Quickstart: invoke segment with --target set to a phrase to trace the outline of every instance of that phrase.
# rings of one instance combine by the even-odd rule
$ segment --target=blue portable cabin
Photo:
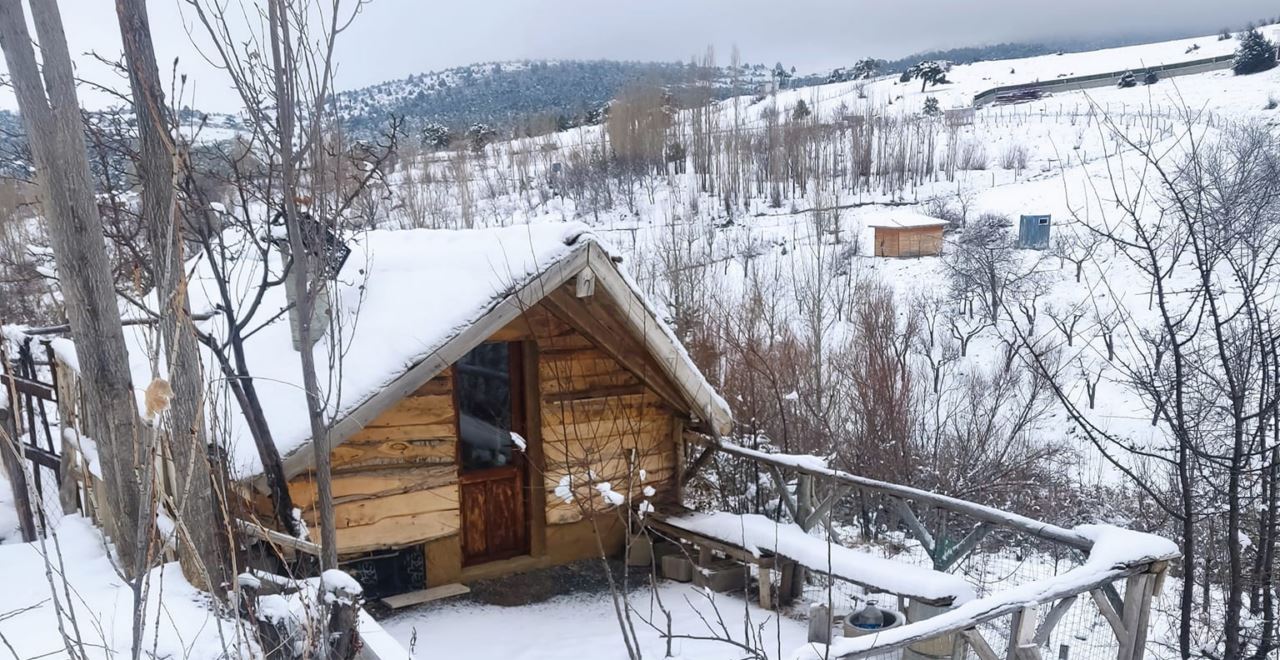
[[[1018,242],[1018,247],[1024,249],[1036,249],[1040,250],[1047,249],[1050,245],[1051,215],[1022,215],[1020,219]]]

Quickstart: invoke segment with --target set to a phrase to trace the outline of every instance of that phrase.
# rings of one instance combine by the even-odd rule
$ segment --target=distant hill
[[[384,127],[391,114],[403,117],[410,132],[434,121],[457,130],[479,121],[504,129],[536,118],[575,125],[631,84],[651,83],[671,89],[676,96],[699,80],[710,81],[715,96],[751,92],[770,78],[771,67],[760,64],[743,66],[737,74],[738,81],[735,89],[733,72],[722,67],[710,71],[684,63],[561,60],[485,63],[421,74],[341,93],[337,98],[338,108],[352,132],[368,134]]]

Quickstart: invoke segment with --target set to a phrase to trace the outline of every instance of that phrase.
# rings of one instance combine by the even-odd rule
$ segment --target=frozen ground
[[[132,637],[133,594],[108,560],[102,535],[84,518],[69,515],[58,524],[56,536],[43,543],[0,545],[0,571],[4,585],[0,592],[0,640],[14,657],[23,659],[71,657],[60,631],[81,641],[74,649],[88,659],[111,658],[127,655]],[[144,645],[151,657],[211,660],[233,656],[240,645],[233,627],[220,625],[207,606],[207,597],[186,582],[175,562],[152,570],[149,579],[152,596],[148,601]]]
[[[628,658],[609,593],[581,593],[557,597],[543,603],[514,607],[507,607],[460,601],[419,608],[381,622],[390,634],[407,648],[416,646],[418,657],[472,659],[502,658],[506,660],[608,660]],[[744,603],[740,596],[713,594],[715,607],[703,591],[689,584],[661,582],[656,593],[673,615],[674,634],[708,638],[711,634],[707,624],[719,628],[715,612],[718,608],[733,638],[741,642],[746,614],[754,627],[763,626],[761,633],[771,657],[783,657],[806,641],[806,622],[779,616]],[[654,613],[653,623],[661,625],[662,618],[655,605],[650,611],[649,590],[634,591],[630,599],[638,615],[634,622],[644,658],[664,658],[667,644],[658,631],[641,621]],[[672,639],[672,654],[686,660],[735,660],[744,656],[742,649],[726,642],[686,639]]]

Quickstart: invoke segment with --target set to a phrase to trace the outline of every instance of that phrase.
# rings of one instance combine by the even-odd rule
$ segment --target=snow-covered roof
[[[891,208],[872,211],[859,215],[865,227],[893,228],[897,229],[946,226],[948,221],[907,209],[895,209]]]
[[[376,230],[351,239],[352,254],[331,286],[336,331],[317,342],[313,350],[327,410],[333,423],[329,442],[339,444],[550,292],[589,268],[596,278],[596,295],[609,295],[631,328],[689,404],[692,413],[714,431],[727,432],[732,423],[728,406],[701,374],[670,329],[643,298],[633,280],[621,271],[599,239],[579,223],[545,223],[467,230]],[[302,386],[300,356],[293,347],[284,286],[268,287],[247,330],[245,358],[287,475],[297,474],[310,465],[310,424]],[[231,470],[240,479],[258,476],[263,468],[246,419],[225,387],[213,353],[205,349],[204,366],[210,386],[210,426],[227,445]],[[135,387],[141,402],[143,388],[166,369],[151,366],[159,342],[153,325],[126,326]],[[240,309],[248,309],[264,274],[260,260],[241,258],[230,276]],[[196,312],[215,309],[220,299],[207,262],[197,262],[190,280],[191,309]],[[218,337],[226,333],[224,315],[200,323],[201,329]],[[278,263],[268,265],[273,277],[278,275]]]

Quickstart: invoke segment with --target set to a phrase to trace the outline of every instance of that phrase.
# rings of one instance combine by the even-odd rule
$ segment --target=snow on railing
[[[808,644],[792,653],[793,660],[869,657],[914,644],[959,633],[956,643],[970,646],[985,660],[991,647],[976,630],[976,625],[1006,616],[1018,616],[1009,644],[1015,652],[1007,657],[1024,657],[1015,650],[1026,646],[1038,647],[1045,641],[1060,617],[1082,594],[1100,593],[1103,588],[1123,579],[1129,581],[1119,613],[1104,609],[1104,615],[1116,630],[1118,640],[1123,648],[1128,640],[1131,647],[1127,658],[1141,658],[1141,639],[1145,639],[1146,615],[1152,597],[1159,589],[1167,562],[1180,556],[1177,548],[1172,542],[1157,536],[1104,525],[1085,525],[1074,529],[1092,540],[1092,552],[1083,564],[1062,574],[1024,584],[965,603],[931,618],[872,635],[832,640],[831,645]],[[1052,603],[1050,611],[1037,625],[1035,607]],[[1094,595],[1101,608],[1114,608],[1105,595]],[[1133,620],[1127,627],[1119,617],[1120,613]],[[1018,630],[1030,631],[1019,636]]]
[[[1012,531],[1067,548],[1070,555],[1084,556],[1084,562],[1065,571],[994,591],[923,620],[865,636],[814,641],[792,652],[793,660],[875,657],[921,643],[948,640],[953,644],[952,657],[963,658],[974,653],[980,660],[1037,659],[1057,625],[1086,593],[1118,642],[1118,660],[1140,660],[1144,654],[1152,600],[1160,590],[1170,562],[1181,556],[1175,543],[1158,536],[1106,525],[1082,525],[1069,529],[984,505],[915,488],[854,475],[828,466],[821,457],[771,454],[708,439],[686,436],[716,451],[758,463],[773,471],[783,484],[783,471],[800,474],[795,498],[784,487],[779,494],[791,515],[808,530],[846,494],[856,490],[881,496],[896,504],[905,527],[915,536],[940,571],[956,564],[961,557],[976,548],[989,528]],[[907,501],[975,519],[979,524],[963,541],[952,545],[936,541],[907,505]],[[1004,617],[1012,617],[1008,625],[993,626],[1002,634],[1008,631],[1007,649],[996,652],[978,627]],[[831,486],[825,501],[815,503],[811,483],[815,478]],[[808,488],[807,503],[799,495]],[[1123,580],[1123,593],[1115,587]]]

